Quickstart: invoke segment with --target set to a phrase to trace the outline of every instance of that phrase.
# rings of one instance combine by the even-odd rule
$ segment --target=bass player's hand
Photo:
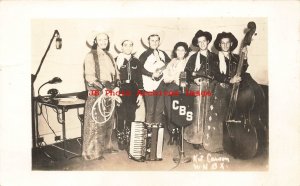
[[[231,78],[229,82],[232,84],[237,83],[241,81],[241,77],[240,77],[236,75],[232,78]]]

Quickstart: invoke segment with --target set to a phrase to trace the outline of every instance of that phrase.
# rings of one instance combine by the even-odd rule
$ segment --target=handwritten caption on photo
[[[193,168],[196,170],[210,170],[214,171],[219,170],[225,170],[229,168],[230,160],[230,158],[225,156],[221,154],[216,154],[206,153],[208,154],[202,153],[197,153],[192,156]]]

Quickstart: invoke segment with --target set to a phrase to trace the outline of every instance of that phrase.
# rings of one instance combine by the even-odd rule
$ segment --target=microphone
[[[56,42],[56,49],[61,49],[62,45],[62,38],[60,38],[60,35],[58,31],[56,30],[57,35]]]
[[[53,79],[46,82],[39,87],[38,92],[38,96],[40,96],[40,90],[44,85],[49,84],[53,84],[60,83],[63,81],[58,77],[54,77]]]
[[[58,77],[54,77],[53,79],[47,82],[47,83],[52,84],[60,83],[63,81]]]
[[[180,72],[179,81],[179,85],[182,93],[184,94],[186,90],[187,84],[187,80],[186,76],[187,76],[186,72],[182,71],[184,72]]]

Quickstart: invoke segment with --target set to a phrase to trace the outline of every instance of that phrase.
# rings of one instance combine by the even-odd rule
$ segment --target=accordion
[[[153,124],[149,126],[141,122],[132,122],[131,125],[130,139],[129,150],[129,158],[138,161],[146,161],[144,160],[151,161],[162,160],[163,138],[164,132],[164,128],[162,128],[161,124]]]

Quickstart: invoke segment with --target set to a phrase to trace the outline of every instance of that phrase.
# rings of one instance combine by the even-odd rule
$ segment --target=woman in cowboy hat
[[[118,88],[116,88],[116,82],[119,78],[119,74],[114,60],[110,53],[108,51],[110,42],[109,41],[110,38],[108,33],[104,32],[92,32],[89,36],[87,40],[87,44],[93,48],[86,56],[84,62],[84,74],[86,86],[88,91],[95,90],[100,90],[99,94],[89,95],[86,102],[85,106],[84,123],[83,140],[83,144],[82,157],[86,160],[99,159],[103,159],[103,153],[112,153],[117,151],[112,148],[112,143],[111,138],[112,134],[113,126],[115,122],[114,112],[114,108],[110,108],[112,112],[110,117],[107,118],[96,109],[95,108],[96,112],[92,109],[94,104],[102,94],[105,94],[105,90],[110,89],[118,92]],[[111,97],[118,102],[121,102],[120,98],[116,96]],[[106,102],[110,104],[110,101]]]
[[[142,38],[144,45],[148,44],[149,48],[144,52],[140,55],[139,59],[142,65],[142,69],[143,85],[145,92],[152,92],[154,91],[159,92],[163,92],[165,87],[163,80],[163,76],[162,69],[166,67],[167,63],[169,63],[170,59],[167,54],[163,51],[158,49],[160,45],[162,38],[162,32],[149,32],[146,36]],[[162,121],[162,117],[164,108],[164,96],[145,96],[146,112],[146,116],[145,123],[150,124],[161,125]]]
[[[131,122],[136,121],[145,122],[145,107],[144,103],[143,96],[137,94],[139,90],[142,91],[143,89],[142,74],[142,67],[140,61],[132,54],[135,52],[137,43],[132,37],[128,36],[120,39],[116,45],[117,52],[121,52],[116,59],[117,66],[120,73],[120,92],[125,94],[121,96],[122,104],[117,108],[118,118],[117,127],[118,145],[120,150],[123,150],[128,145],[130,145],[126,143],[130,140],[125,137],[127,136],[126,132],[130,131]]]
[[[186,127],[184,133],[184,137],[187,142],[191,143],[195,149],[199,149],[202,144],[206,150],[215,152],[223,150],[222,141],[222,132],[223,128],[220,122],[215,121],[209,109],[211,100],[211,95],[214,87],[216,83],[215,79],[219,78],[218,60],[218,56],[208,50],[208,46],[212,39],[212,35],[208,32],[199,30],[195,35],[192,41],[192,44],[200,49],[197,53],[193,54],[189,59],[185,68],[187,75],[187,80],[190,85],[189,91],[195,91],[199,92],[200,96],[195,97],[194,110],[194,118],[192,124]],[[202,92],[211,93],[206,96],[201,94]],[[213,128],[213,132],[206,130],[212,128]]]
[[[171,61],[167,66],[166,70],[164,72],[164,81],[166,84],[166,91],[168,92],[169,96],[165,96],[165,105],[167,113],[168,121],[168,130],[171,135],[170,139],[169,144],[174,144],[174,142],[180,142],[175,138],[180,135],[179,134],[179,130],[171,121],[171,98],[172,94],[176,95],[176,91],[177,92],[179,93],[180,87],[180,73],[185,71],[184,70],[187,62],[187,58],[189,54],[189,48],[186,42],[177,42],[174,47],[173,50],[172,55],[173,59]]]

